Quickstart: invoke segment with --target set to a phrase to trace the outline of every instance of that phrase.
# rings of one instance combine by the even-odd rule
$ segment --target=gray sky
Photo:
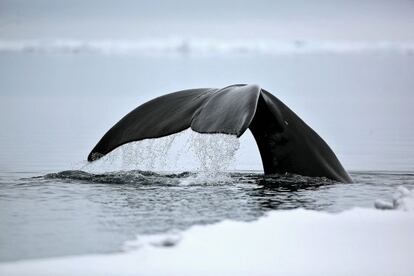
[[[194,37],[228,39],[242,38],[281,39],[387,41],[414,41],[414,0],[401,0],[389,1],[385,0],[313,1],[300,0],[284,1],[257,0],[253,1],[221,1],[217,0],[203,1],[180,0],[170,1],[154,0],[150,1],[72,0],[0,0],[0,39],[51,39],[55,38],[78,39],[132,39],[173,37],[188,38]]]

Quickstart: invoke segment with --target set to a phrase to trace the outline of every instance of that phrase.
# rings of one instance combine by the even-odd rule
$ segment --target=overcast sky
[[[183,0],[166,1],[158,0],[144,1],[74,0],[0,0],[0,39],[51,39],[55,38],[78,39],[133,39],[169,37],[191,38],[195,37],[229,39],[242,38],[283,39],[385,41],[414,41],[414,0],[331,1],[322,0],[316,1],[303,0],[279,1],[264,0],[246,1],[227,1],[213,0],[205,1]]]

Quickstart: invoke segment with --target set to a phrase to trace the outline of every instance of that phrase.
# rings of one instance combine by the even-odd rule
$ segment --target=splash
[[[192,148],[196,157],[200,163],[198,170],[199,176],[209,178],[213,177],[216,178],[226,172],[230,164],[234,161],[236,153],[240,146],[238,138],[234,135],[220,134],[205,134],[193,133],[192,142]]]
[[[99,172],[122,171],[138,170],[141,171],[164,171],[167,167],[168,155],[177,137],[183,136],[183,132],[171,135],[156,139],[147,139],[140,141],[128,143],[114,150],[100,159],[91,163],[84,163],[84,166],[80,169],[94,173]]]
[[[151,171],[157,170],[161,170],[166,167],[166,161],[167,155],[177,135],[171,135],[166,137],[161,138],[157,141],[154,139],[149,139],[137,142],[127,144],[119,149],[122,151],[122,164],[124,168],[128,168],[137,169],[141,169]]]
[[[197,172],[197,181],[204,181],[213,178],[217,182],[219,177],[225,177],[227,171],[230,165],[234,162],[236,153],[240,146],[239,140],[236,136],[224,134],[200,134],[189,129],[182,132],[167,136],[155,139],[148,139],[126,144],[116,149],[112,152],[98,160],[92,163],[85,163],[81,170],[93,173],[101,172],[122,171],[128,171],[132,170],[141,171],[166,172],[172,172],[193,171]],[[229,181],[226,177],[223,181]]]

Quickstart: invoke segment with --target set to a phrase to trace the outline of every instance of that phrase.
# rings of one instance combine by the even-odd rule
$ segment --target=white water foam
[[[0,52],[24,52],[47,53],[63,53],[76,54],[85,53],[108,54],[137,54],[152,55],[175,54],[187,55],[188,54],[202,55],[221,54],[268,54],[272,55],[295,54],[324,53],[339,53],[380,52],[393,52],[405,54],[414,54],[414,42],[399,42],[387,41],[379,42],[335,41],[311,41],[297,40],[293,41],[263,40],[232,40],[172,38],[167,38],[163,39],[123,40],[75,40],[69,39],[47,40],[0,40]]]

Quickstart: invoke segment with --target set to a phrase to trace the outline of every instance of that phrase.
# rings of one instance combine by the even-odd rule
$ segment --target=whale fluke
[[[107,132],[89,154],[88,161],[93,161],[98,159],[120,146],[129,142],[152,138],[158,138],[182,131],[188,128],[200,133],[221,133],[235,135],[239,138],[249,127],[257,143],[261,156],[265,174],[286,173],[292,173],[310,176],[324,177],[343,182],[353,182],[349,176],[324,140],[283,103],[270,93],[256,85],[237,84],[220,89],[205,88],[185,90],[165,95],[154,99],[138,107],[125,116]]]

